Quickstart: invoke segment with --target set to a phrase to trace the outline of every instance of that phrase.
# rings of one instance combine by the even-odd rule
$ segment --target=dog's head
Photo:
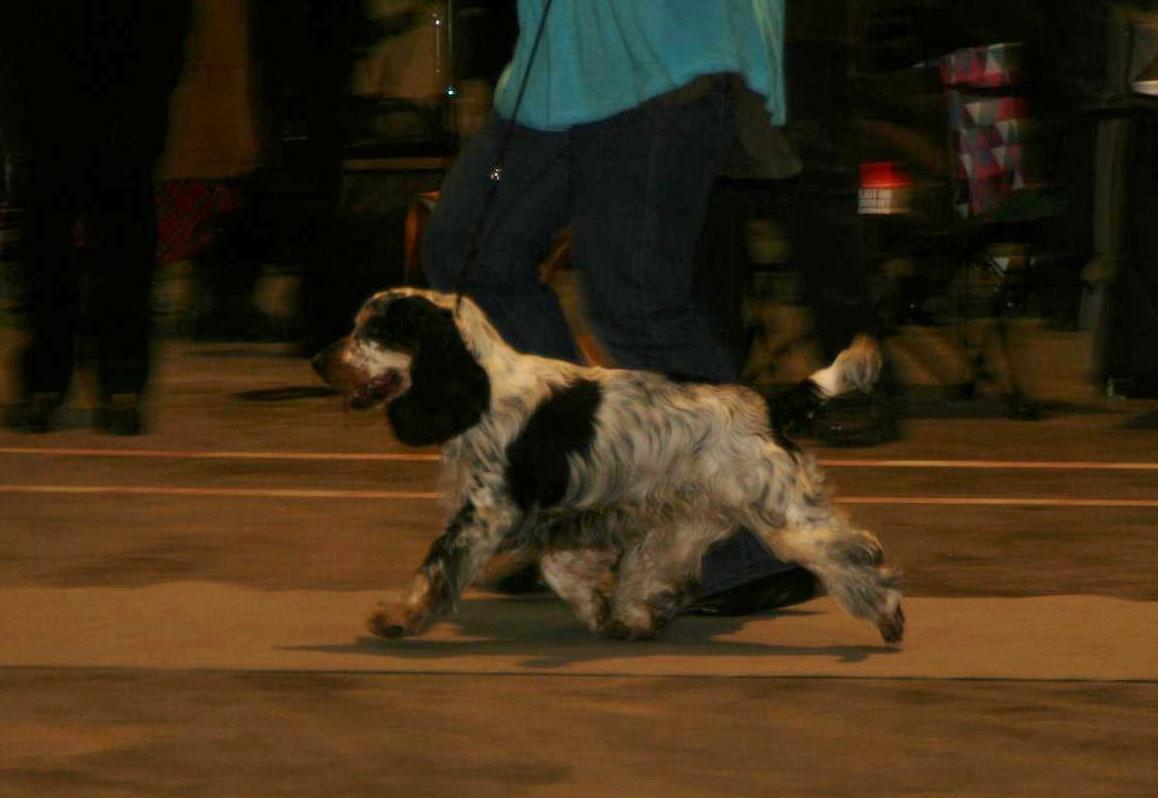
[[[353,331],[317,355],[312,364],[322,379],[345,394],[348,408],[362,410],[383,404],[397,438],[408,445],[440,444],[473,427],[490,407],[490,383],[486,373],[464,341],[460,326],[456,324],[452,299],[430,292],[397,289],[382,292],[369,299],[357,314]]]

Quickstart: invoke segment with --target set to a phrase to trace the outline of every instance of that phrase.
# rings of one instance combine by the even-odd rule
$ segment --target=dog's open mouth
[[[405,386],[405,381],[401,371],[391,370],[380,376],[374,378],[355,389],[347,396],[346,404],[349,409],[358,410],[366,409],[383,402],[388,402],[401,393]]]

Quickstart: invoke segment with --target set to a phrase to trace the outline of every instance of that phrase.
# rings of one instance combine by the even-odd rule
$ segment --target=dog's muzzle
[[[383,375],[370,380],[355,388],[347,397],[347,406],[352,409],[359,410],[368,408],[379,402],[388,401],[401,392],[404,382],[401,373],[394,371],[390,371]]]
[[[311,363],[313,370],[328,384],[335,384],[332,376],[334,360],[338,359],[345,345],[346,340],[342,339],[331,344],[312,358]]]
[[[317,354],[311,361],[312,368],[327,384],[340,390],[345,394],[345,404],[348,409],[363,410],[382,402],[389,402],[404,390],[407,384],[406,377],[400,369],[388,369],[379,375],[371,376],[351,367],[345,356],[348,339],[341,339]]]

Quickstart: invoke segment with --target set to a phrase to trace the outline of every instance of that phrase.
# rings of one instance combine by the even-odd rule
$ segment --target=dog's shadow
[[[696,657],[775,656],[802,656],[831,658],[842,663],[861,663],[873,655],[896,655],[900,649],[883,645],[821,646],[793,646],[725,639],[753,620],[821,614],[807,605],[744,617],[680,617],[655,640],[628,642],[597,638],[581,625],[564,603],[549,599],[518,599],[482,597],[462,601],[457,614],[441,623],[456,630],[453,640],[440,636],[389,640],[367,635],[345,644],[294,645],[286,650],[362,655],[407,660],[444,659],[455,657],[519,656],[523,667],[549,669],[602,660],[666,656]]]

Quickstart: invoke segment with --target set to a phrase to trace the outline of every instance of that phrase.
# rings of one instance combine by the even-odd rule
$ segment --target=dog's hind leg
[[[610,636],[622,639],[651,639],[681,613],[694,593],[703,554],[712,543],[728,535],[731,528],[709,521],[685,520],[650,532],[636,545],[627,550],[620,561],[611,620],[606,629]]]
[[[896,571],[884,565],[884,553],[876,537],[870,532],[852,527],[840,513],[833,511],[818,515],[804,523],[776,528],[757,525],[757,531],[778,557],[804,566],[821,580],[827,592],[851,615],[873,621],[885,642],[900,643],[904,630],[904,617],[901,606],[900,576]]]
[[[468,585],[497,548],[502,536],[510,526],[509,522],[499,511],[479,512],[469,501],[457,513],[442,535],[435,540],[401,603],[384,606],[370,617],[370,629],[376,635],[392,638],[420,634],[455,607],[459,594]]]
[[[580,549],[562,549],[545,552],[540,561],[541,572],[545,580],[558,596],[568,602],[582,622],[593,632],[599,632],[604,628],[610,618],[610,603],[608,597],[613,587],[613,569],[619,554],[616,550],[604,548],[584,548]]]

